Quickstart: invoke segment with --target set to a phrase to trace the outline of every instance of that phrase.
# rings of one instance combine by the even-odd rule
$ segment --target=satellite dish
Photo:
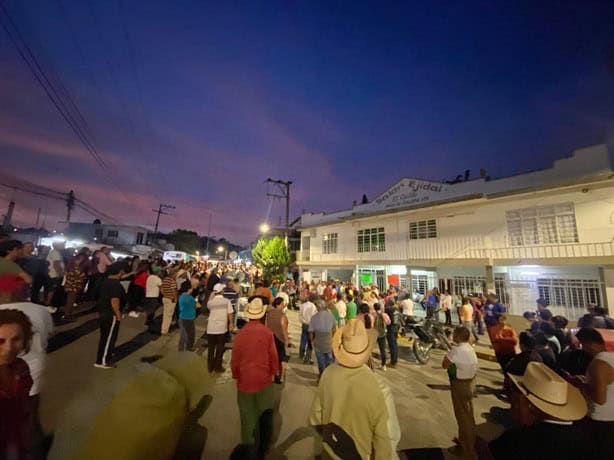
[[[228,255],[229,259],[235,259],[238,255],[239,254],[235,251],[231,251]]]

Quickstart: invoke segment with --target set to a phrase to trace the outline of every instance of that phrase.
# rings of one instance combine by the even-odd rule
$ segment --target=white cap
[[[226,285],[222,283],[216,283],[213,288],[213,292],[222,292],[226,287]]]

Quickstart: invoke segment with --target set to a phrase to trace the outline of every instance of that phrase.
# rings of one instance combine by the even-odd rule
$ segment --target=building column
[[[604,287],[603,298],[603,304],[602,306],[608,310],[610,315],[614,308],[614,266],[604,266],[599,268],[600,276],[602,282]]]
[[[486,287],[487,293],[491,293],[496,294],[496,290],[494,274],[494,268],[492,265],[488,265],[485,267],[486,281]]]
[[[412,279],[411,268],[410,266],[406,266],[406,275],[407,289],[410,294],[413,294],[412,285]]]

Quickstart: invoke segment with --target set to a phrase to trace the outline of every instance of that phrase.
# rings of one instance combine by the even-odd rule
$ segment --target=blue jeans
[[[302,324],[299,352],[300,357],[306,361],[311,361],[311,355],[312,347],[309,338],[309,334],[308,330],[309,326],[305,324]]]
[[[332,352],[321,352],[315,349],[315,353],[317,361],[319,373],[321,375],[325,368],[334,362],[334,360]]]
[[[388,325],[387,335],[386,340],[387,338],[388,347],[390,351],[390,364],[394,366],[397,364],[398,356],[398,350],[397,335],[399,327],[398,325]]]

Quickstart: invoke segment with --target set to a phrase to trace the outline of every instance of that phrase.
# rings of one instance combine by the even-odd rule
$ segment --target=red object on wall
[[[388,275],[387,279],[388,281],[388,285],[390,286],[394,285],[395,286],[399,286],[400,284],[400,280],[399,275]]]

